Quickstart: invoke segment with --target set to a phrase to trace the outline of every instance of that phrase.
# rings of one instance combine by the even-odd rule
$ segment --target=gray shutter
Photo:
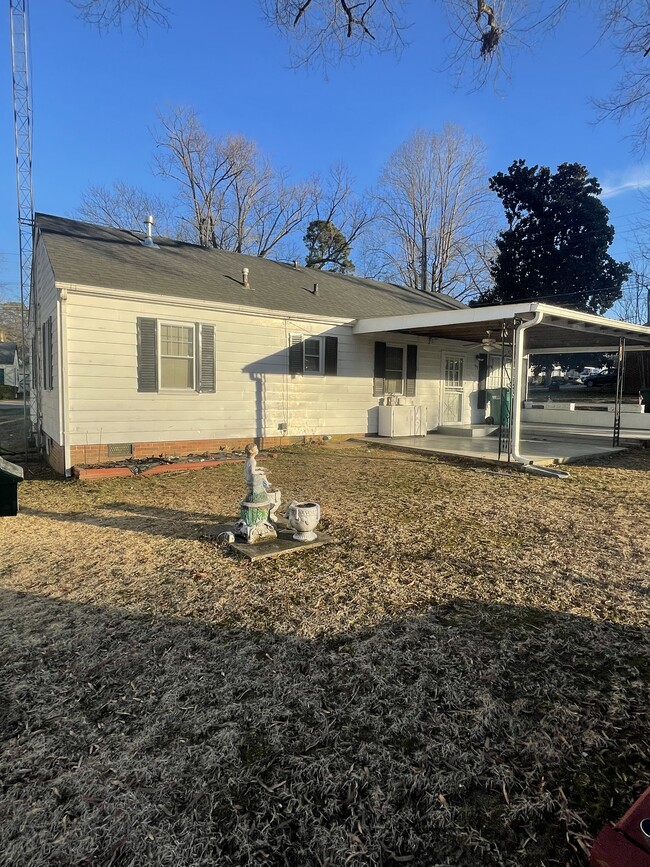
[[[333,336],[325,336],[325,343],[324,366],[324,375],[337,375],[338,351],[338,338]]]
[[[406,376],[405,396],[412,397],[416,394],[417,357],[417,345],[407,345]]]
[[[47,390],[47,346],[46,327],[46,323],[44,322],[41,329],[42,333],[42,341],[41,339],[42,347],[41,357],[42,375],[42,381],[43,389]]]
[[[53,390],[53,340],[52,319],[51,315],[47,321],[47,361],[48,383],[48,389]]]
[[[143,318],[137,317],[137,366],[138,392],[158,392],[157,367],[157,319]]]
[[[373,392],[373,396],[382,396],[385,392],[386,349],[386,342],[375,342],[374,371]]]
[[[302,335],[298,334],[290,334],[289,361],[289,374],[302,374],[304,370],[304,357],[303,353],[304,349]]]
[[[197,335],[200,335],[199,344],[199,348],[200,352],[198,369],[199,373],[197,390],[202,393],[216,392],[215,334],[215,330],[214,326],[205,324],[201,325],[197,324]]]

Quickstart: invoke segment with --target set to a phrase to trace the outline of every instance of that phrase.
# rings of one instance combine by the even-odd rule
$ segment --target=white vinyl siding
[[[402,346],[405,364],[407,344],[418,344],[417,404],[427,406],[429,430],[438,424],[441,353],[438,344],[430,345],[427,339],[404,335],[403,342],[396,334],[355,336],[348,325],[221,311],[153,299],[149,301],[77,293],[69,290],[66,304],[68,341],[69,444],[155,442],[174,440],[334,435],[356,433],[376,433],[378,399],[372,395],[375,339]],[[218,389],[202,394],[192,390],[147,392],[138,391],[136,321],[141,317],[177,324],[206,323],[213,328]],[[289,372],[289,349],[293,335],[300,335],[302,340],[320,339],[324,359],[326,337],[337,337],[337,375],[292,376]]]

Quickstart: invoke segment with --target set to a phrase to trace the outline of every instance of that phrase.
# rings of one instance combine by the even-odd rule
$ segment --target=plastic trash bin
[[[640,394],[642,398],[644,406],[646,407],[645,412],[646,413],[650,414],[650,389],[646,388],[640,389]]]
[[[488,416],[492,418],[494,424],[504,425],[508,423],[510,415],[510,406],[511,394],[509,389],[505,388],[487,389]]]

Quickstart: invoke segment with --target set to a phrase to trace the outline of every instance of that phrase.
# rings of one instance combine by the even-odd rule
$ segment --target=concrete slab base
[[[443,426],[439,426],[436,433],[444,436],[471,437],[469,438],[491,436],[498,433],[499,426],[483,424],[474,424],[476,425]]]
[[[228,549],[254,562],[264,559],[273,559],[289,554],[320,547],[334,543],[334,539],[327,534],[319,533],[316,540],[309,542],[296,541],[292,538],[294,530],[279,526],[277,539],[255,544],[249,544],[242,541],[237,541],[228,544]],[[222,532],[233,532],[234,523],[222,524],[211,526],[205,534],[210,538],[217,539]]]

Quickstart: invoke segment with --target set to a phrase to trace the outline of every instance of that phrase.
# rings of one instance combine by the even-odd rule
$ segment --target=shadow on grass
[[[80,525],[84,524],[150,534],[172,538],[193,539],[205,537],[209,527],[237,520],[235,515],[212,514],[201,512],[188,512],[162,507],[155,507],[124,502],[93,504],[92,511],[76,512],[56,512],[25,507],[20,507],[21,514]],[[128,513],[124,515],[110,514],[114,512]]]
[[[0,717],[0,848],[7,864],[20,865],[275,865],[507,865],[521,867],[584,863],[587,842],[605,820],[617,818],[646,786],[649,769],[650,632],[523,607],[457,601],[415,618],[385,623],[372,630],[310,640],[271,632],[254,632],[180,619],[133,616],[122,611],[2,590],[0,594],[0,661],[2,665]]]

